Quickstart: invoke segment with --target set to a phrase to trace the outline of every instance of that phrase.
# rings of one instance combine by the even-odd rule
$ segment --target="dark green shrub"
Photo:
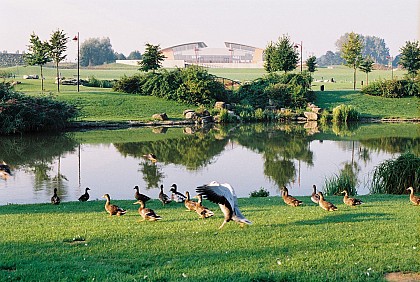
[[[420,158],[410,153],[406,153],[401,155],[396,159],[387,160],[378,165],[374,170],[371,189],[371,193],[377,193],[400,194],[406,193],[406,189],[411,186],[418,192],[420,189]]]
[[[362,93],[375,96],[380,96],[388,98],[399,98],[409,96],[420,96],[420,83],[418,77],[414,80],[408,79],[395,80],[397,79],[391,80],[381,80],[373,82],[366,86],[362,89]]]
[[[268,197],[270,193],[268,192],[270,191],[268,191],[262,187],[258,190],[253,191],[250,193],[250,197]]]
[[[84,86],[91,87],[108,88],[113,88],[115,81],[109,80],[100,80],[94,77],[94,76],[90,76],[87,82],[83,83]]]
[[[216,80],[215,76],[208,73],[205,69],[198,67],[191,67],[183,69],[177,69],[170,71],[164,69],[158,72],[152,72],[144,73],[128,77],[125,76],[115,83],[113,89],[118,92],[135,93],[154,96],[177,101],[189,104],[200,105],[205,105],[212,104],[217,101],[228,101],[227,93],[223,84]]]
[[[69,121],[77,117],[79,113],[78,109],[74,106],[63,102],[57,101],[49,97],[42,97],[38,98],[30,97],[20,93],[13,91],[8,83],[0,83],[0,134],[10,134],[37,131],[54,130],[62,129],[67,125]]]

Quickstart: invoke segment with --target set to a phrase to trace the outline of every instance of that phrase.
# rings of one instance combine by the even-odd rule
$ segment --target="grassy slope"
[[[238,199],[243,214],[254,223],[242,229],[235,223],[228,223],[222,231],[217,230],[222,221],[221,211],[208,201],[204,203],[216,212],[215,217],[202,221],[193,212],[186,212],[182,204],[173,204],[163,207],[156,199],[148,205],[164,218],[159,222],[141,222],[132,201],[114,201],[129,211],[124,217],[108,217],[103,208],[104,201],[62,203],[58,207],[49,204],[33,205],[13,205],[0,207],[0,219],[4,226],[0,230],[0,280],[45,280],[47,275],[49,281],[143,281],[227,281],[381,281],[384,273],[397,271],[420,272],[420,247],[418,207],[410,205],[407,196],[374,195],[359,197],[367,203],[357,208],[345,207],[338,196],[327,197],[340,208],[337,212],[327,212],[312,204],[308,197],[300,197],[307,205],[297,208],[286,206],[279,197]],[[85,241],[72,243],[73,238],[83,237]]]
[[[115,93],[107,89],[81,87],[81,92],[77,94],[75,86],[62,86],[58,99],[74,102],[84,108],[82,120],[149,120],[152,114],[166,111],[170,118],[181,118],[183,110],[190,107],[171,101],[167,101],[151,97]],[[318,90],[320,85],[325,85],[326,92],[317,91],[317,97],[316,104],[323,108],[332,109],[336,106],[343,103],[354,105],[363,116],[369,117],[390,118],[394,117],[405,118],[418,118],[420,114],[420,106],[418,98],[393,99],[361,95],[359,91],[348,90],[352,88],[352,73],[350,69],[343,66],[331,68],[320,68],[314,75],[313,89]],[[117,79],[124,75],[131,75],[137,72],[137,67],[113,65],[100,68],[81,70],[81,77],[95,76],[100,79]],[[263,69],[208,69],[211,74],[242,81],[250,80],[260,77],[266,73]],[[16,86],[16,90],[35,95],[40,94],[40,80],[23,80],[22,84]],[[46,93],[56,93],[56,85],[52,82],[55,75],[55,70],[51,68],[45,68],[45,85]],[[39,73],[39,67],[15,67],[6,69],[19,75]],[[391,71],[376,70],[369,74],[369,81],[391,77]],[[74,77],[76,69],[62,69],[62,74],[67,77]],[[402,77],[405,71],[394,71],[394,77]],[[365,74],[358,72],[358,80],[365,80]],[[319,81],[331,78],[335,78],[336,83]]]

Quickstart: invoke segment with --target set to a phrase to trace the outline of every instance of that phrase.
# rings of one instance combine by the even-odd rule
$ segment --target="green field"
[[[194,107],[172,101],[167,101],[157,98],[127,94],[115,93],[110,89],[85,87],[81,86],[78,94],[76,86],[60,86],[61,92],[57,95],[57,87],[54,83],[55,69],[51,68],[44,68],[45,84],[45,93],[53,95],[58,99],[67,101],[78,105],[82,110],[81,121],[117,121],[138,120],[143,121],[150,120],[154,113],[166,112],[171,119],[181,119],[183,110]],[[314,74],[314,80],[312,88],[316,91],[317,96],[315,103],[322,108],[331,110],[338,105],[343,104],[353,105],[364,117],[387,118],[420,118],[420,108],[419,99],[414,97],[399,99],[393,99],[361,95],[359,90],[352,91],[352,70],[344,66],[338,66],[333,68],[320,68]],[[137,67],[112,64],[100,67],[88,69],[81,69],[81,78],[88,78],[93,76],[99,79],[117,79],[125,75],[129,76],[138,72]],[[20,78],[26,74],[39,74],[39,67],[14,67],[0,70],[15,73],[21,84],[15,86],[15,90],[33,95],[39,95],[41,87],[40,80],[25,80]],[[241,81],[250,81],[267,73],[262,69],[209,69],[209,72],[218,76]],[[391,77],[391,70],[376,70],[369,74],[369,81]],[[61,69],[60,71],[64,77],[75,77],[77,70],[73,69]],[[394,77],[403,77],[405,72],[400,69],[394,72]],[[365,79],[365,74],[358,71],[358,80]],[[320,85],[324,85],[326,91],[320,91]],[[333,77],[335,82],[330,82]]]
[[[280,197],[238,199],[243,214],[254,223],[241,229],[238,224],[230,222],[221,230],[217,230],[224,218],[216,205],[205,200],[204,204],[216,212],[214,217],[202,221],[195,212],[187,212],[182,204],[172,203],[164,207],[155,199],[148,205],[164,218],[158,222],[139,222],[140,217],[132,200],[121,200],[113,202],[129,211],[124,217],[111,217],[104,211],[104,200],[83,203],[69,202],[54,206],[50,204],[0,206],[0,219],[3,225],[0,231],[0,281],[227,281],[383,281],[384,274],[392,272],[420,273],[419,207],[409,204],[408,196],[370,195],[360,197],[366,204],[355,208],[343,206],[342,197],[334,196],[326,197],[339,207],[337,212],[327,212],[312,203],[308,197],[299,197],[306,205],[294,208],[285,205]]]

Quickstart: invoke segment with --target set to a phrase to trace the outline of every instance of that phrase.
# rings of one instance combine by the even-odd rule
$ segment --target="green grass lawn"
[[[299,197],[306,205],[294,208],[285,205],[279,197],[238,199],[243,214],[254,223],[241,229],[237,223],[229,222],[222,231],[217,229],[224,219],[218,207],[206,200],[204,204],[215,211],[215,216],[206,220],[199,219],[197,214],[186,211],[182,204],[172,203],[164,207],[155,199],[148,205],[164,218],[158,222],[140,222],[134,201],[122,200],[113,202],[129,211],[124,217],[109,217],[103,207],[105,201],[69,202],[54,206],[50,204],[0,206],[0,219],[3,224],[0,230],[0,281],[7,281],[213,281],[382,281],[385,274],[391,272],[420,272],[419,208],[410,204],[407,196],[370,195],[359,197],[367,203],[357,208],[343,206],[342,197],[332,196],[326,198],[338,206],[338,212],[327,212],[311,203],[309,197]]]
[[[51,68],[45,68],[45,93],[50,93],[59,99],[77,104],[82,110],[82,116],[80,120],[89,121],[103,121],[150,120],[154,113],[166,112],[171,119],[177,119],[182,118],[182,111],[193,106],[190,106],[172,101],[168,101],[153,97],[116,93],[109,89],[85,87],[81,86],[81,93],[76,92],[77,86],[60,86],[61,92],[57,94],[57,87],[54,83],[55,69]],[[352,105],[365,117],[390,118],[420,118],[420,104],[418,98],[412,98],[394,99],[362,95],[359,90],[352,91],[352,70],[344,66],[337,66],[332,68],[320,68],[314,74],[313,89],[317,92],[316,105],[331,110],[342,103]],[[94,68],[81,70],[81,78],[92,76],[101,79],[118,79],[124,75],[132,75],[138,72],[137,67],[112,64]],[[209,69],[210,73],[223,77],[241,81],[253,80],[266,74],[265,69]],[[15,90],[34,95],[40,95],[41,80],[28,80],[18,79],[23,83],[16,86]],[[17,73],[19,78],[26,74],[34,74],[39,73],[39,67],[14,67],[1,70]],[[369,74],[369,81],[391,77],[391,72],[387,70],[376,70]],[[66,77],[74,77],[77,72],[73,69],[63,69],[59,71]],[[405,70],[394,71],[394,77],[403,77]],[[366,79],[365,73],[358,72],[358,81]],[[324,85],[326,91],[319,91],[320,85]],[[321,81],[329,80],[334,77],[335,83]],[[357,87],[360,88],[360,82]]]

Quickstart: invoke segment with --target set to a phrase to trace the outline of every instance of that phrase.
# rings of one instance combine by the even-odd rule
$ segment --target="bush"
[[[268,197],[269,195],[269,191],[265,190],[262,186],[259,190],[252,191],[250,194],[250,197]]]
[[[420,96],[420,80],[418,76],[415,80],[408,79],[396,80],[397,79],[391,80],[381,80],[373,82],[366,86],[362,89],[362,93],[375,96],[380,96],[388,98],[400,98],[410,96]]]
[[[78,109],[74,106],[63,102],[56,101],[49,97],[33,98],[17,92],[13,91],[8,83],[0,83],[0,134],[10,134],[36,131],[55,130],[64,128],[68,123],[71,120],[77,117],[79,113]]]
[[[90,87],[110,88],[113,88],[114,82],[115,81],[107,80],[100,80],[96,78],[93,76],[91,76],[86,83],[82,84],[85,86]]]
[[[198,67],[190,67],[183,69],[177,69],[170,71],[164,69],[159,72],[151,72],[139,74],[129,77],[125,76],[115,83],[113,88],[115,91],[129,93],[137,93],[143,95],[149,95],[194,105],[206,105],[213,104],[217,101],[223,101],[227,102],[227,93],[223,84],[216,80],[215,76],[208,73],[205,69]]]
[[[341,104],[333,109],[333,119],[332,119],[334,123],[346,123],[350,121],[357,121],[359,118],[359,114],[353,106]]]
[[[305,107],[307,103],[314,99],[314,95],[310,88],[312,77],[306,72],[296,74],[292,73],[282,74],[270,74],[241,86],[235,96],[232,102],[250,105],[254,108],[265,108],[270,105],[272,105],[278,108],[287,107],[295,109]]]
[[[406,193],[406,189],[411,186],[416,190],[419,191],[420,181],[420,158],[410,153],[406,153],[401,155],[396,159],[387,160],[378,165],[374,170],[371,189],[371,193],[377,193],[400,194]]]

